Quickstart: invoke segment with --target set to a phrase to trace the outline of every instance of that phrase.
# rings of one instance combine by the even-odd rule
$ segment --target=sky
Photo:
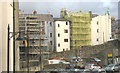
[[[19,4],[19,9],[21,9],[22,13],[25,14],[27,13],[32,14],[34,10],[37,10],[37,13],[40,14],[46,14],[50,13],[55,17],[60,17],[60,12],[61,8],[65,8],[69,11],[75,12],[84,11],[88,11],[86,12],[92,11],[93,14],[104,15],[107,11],[108,7],[110,11],[110,15],[116,18],[117,20],[118,18],[118,3],[119,2],[115,1],[114,2],[110,0],[102,1],[104,0],[98,1],[86,1],[88,0],[81,1],[73,0],[75,1],[68,0],[70,1],[66,0],[55,0],[57,1],[53,0],[49,1],[50,0],[43,0],[41,1],[30,1],[32,2],[28,1],[30,2],[25,1],[27,2],[22,2],[22,0]]]

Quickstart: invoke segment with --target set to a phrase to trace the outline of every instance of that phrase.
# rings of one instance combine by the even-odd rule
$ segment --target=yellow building
[[[82,46],[87,46],[91,45],[91,27],[90,20],[91,22],[90,13],[86,12],[81,12],[83,11],[79,12],[70,12],[65,9],[62,9],[61,12],[61,17],[65,17],[63,18],[70,20],[72,22],[70,27],[71,33],[71,49],[78,49]]]

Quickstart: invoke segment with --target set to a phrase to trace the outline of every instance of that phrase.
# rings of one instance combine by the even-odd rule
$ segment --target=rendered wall
[[[64,51],[70,50],[70,33],[69,26],[69,21],[67,26],[66,24],[66,21],[55,21],[55,41],[56,47],[56,51],[59,52],[63,51],[64,48]],[[64,30],[67,29],[68,31],[68,33],[65,33]],[[68,39],[68,42],[64,42],[64,39]],[[60,35],[60,37],[58,37],[58,32]],[[58,47],[58,42],[60,45],[60,47]],[[58,27],[58,23],[59,25],[61,27]]]
[[[12,2],[1,2],[2,4],[1,3],[1,8],[2,16],[1,14],[2,18],[2,22],[1,20],[2,26],[1,25],[2,33],[2,44],[1,42],[2,46],[2,60],[1,58],[2,62],[2,71],[7,71],[7,45],[8,41],[7,43],[8,38],[7,40],[8,36],[8,29],[7,31],[8,27],[8,23],[10,27],[10,32],[13,32],[13,6],[12,8],[10,4],[12,4]],[[10,52],[9,59],[10,57],[9,62],[9,64],[10,68],[9,66],[10,69],[8,70],[12,71],[13,69],[13,38],[11,38],[10,41]]]
[[[100,15],[96,17],[92,18],[91,25],[91,45],[96,45],[103,44],[105,42],[110,41],[111,33],[111,18],[107,15],[109,14],[104,14],[106,15]],[[98,38],[98,42],[97,40]],[[97,23],[98,23],[98,24],[97,25]]]

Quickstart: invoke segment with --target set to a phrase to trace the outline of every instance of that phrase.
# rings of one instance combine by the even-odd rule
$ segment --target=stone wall
[[[58,57],[67,57],[67,58],[71,57],[80,56],[80,49],[81,49],[82,53],[81,57],[82,55],[82,58],[86,58],[87,60],[87,58],[96,57],[102,60],[101,63],[103,65],[107,65],[107,58],[108,54],[112,54],[114,56],[112,57],[120,56],[119,52],[120,52],[119,48],[120,50],[119,46],[120,48],[119,43],[120,41],[118,40],[113,40],[111,41],[110,41],[106,43],[100,45],[85,47],[81,47],[81,48],[77,49],[73,49],[69,51],[59,52],[55,52],[50,54],[49,57],[55,58]]]

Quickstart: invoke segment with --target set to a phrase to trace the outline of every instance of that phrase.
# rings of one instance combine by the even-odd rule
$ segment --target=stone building
[[[119,31],[120,25],[119,26],[120,22],[119,24],[120,20],[115,20],[114,22],[113,20],[111,27],[112,39],[118,39],[119,35]]]

